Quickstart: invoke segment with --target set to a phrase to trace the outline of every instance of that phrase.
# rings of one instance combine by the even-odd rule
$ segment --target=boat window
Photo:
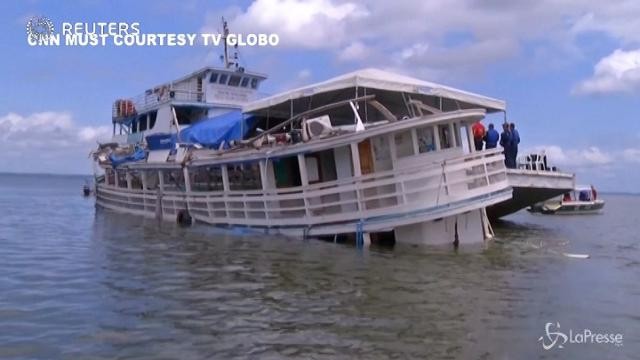
[[[467,125],[462,125],[459,130],[459,135],[461,144],[463,151],[463,153],[467,154],[470,153],[470,146],[468,134]]]
[[[251,87],[252,89],[256,89],[258,85],[258,79],[256,78],[252,78],[251,81]]]
[[[243,77],[241,83],[241,87],[247,87],[247,86],[249,82],[249,78],[245,77]]]
[[[210,76],[209,81],[211,83],[216,83],[218,79],[219,74],[216,72],[212,72]]]
[[[454,131],[452,132],[454,133],[455,145],[456,147],[460,147],[461,146],[460,133],[458,126],[458,123],[454,123],[453,126]]]
[[[241,80],[241,78],[240,76],[232,75],[229,80],[228,86],[233,86],[235,87],[239,85]]]
[[[238,164],[228,165],[228,171],[230,190],[257,190],[262,189],[262,184],[260,174],[259,163],[244,163],[242,164]]]
[[[410,131],[404,131],[395,134],[395,138],[396,152],[398,158],[414,155],[414,150],[412,138]]]
[[[427,127],[419,128],[416,129],[417,138],[418,140],[419,152],[422,153],[434,151],[436,150],[435,146],[435,142],[434,129],[431,125]]]
[[[149,129],[153,129],[154,126],[156,122],[157,115],[157,111],[152,111],[154,112],[149,113],[150,117]]]
[[[219,80],[219,84],[225,84],[227,83],[228,75],[226,74],[220,74]]]
[[[141,190],[143,189],[142,184],[141,174],[139,171],[133,170],[129,172],[131,180],[131,188],[134,189]]]
[[[145,185],[147,190],[154,190],[158,189],[159,185],[159,180],[158,171],[154,170],[149,170],[151,171],[146,171],[146,177],[145,181],[146,185]]]
[[[139,126],[139,131],[143,131],[147,130],[147,115],[145,114],[138,118]]]
[[[438,126],[438,130],[440,141],[441,149],[447,149],[452,147],[453,142],[452,135],[450,132],[449,128],[449,124],[443,124]]]
[[[105,169],[105,181],[107,185],[115,185],[115,179],[114,170],[112,169]]]
[[[220,166],[204,166],[202,167],[190,169],[190,178],[192,191],[223,191],[223,183],[222,170]]]
[[[175,170],[162,170],[163,178],[163,190],[170,191],[184,191],[185,187],[184,186],[184,175],[182,170],[177,169]]]
[[[308,180],[309,184],[332,181],[337,179],[335,159],[334,151],[332,150],[325,150],[306,155],[305,158]]]
[[[301,181],[298,161],[297,156],[292,156],[288,157],[275,159],[272,162],[273,166],[273,170],[276,188],[296,187],[301,185]]]
[[[117,187],[123,188],[127,188],[126,174],[125,170],[116,170],[117,178]]]

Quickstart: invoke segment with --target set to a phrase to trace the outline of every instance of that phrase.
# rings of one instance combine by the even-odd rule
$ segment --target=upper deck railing
[[[115,101],[112,108],[112,118],[115,120],[127,117],[132,115],[127,112],[123,112],[120,106],[121,101],[130,102],[133,106],[133,114],[139,114],[144,113],[157,107],[161,104],[171,101],[177,101],[195,103],[206,103],[204,91],[197,91],[172,88],[168,86],[157,90],[149,90],[132,98]]]

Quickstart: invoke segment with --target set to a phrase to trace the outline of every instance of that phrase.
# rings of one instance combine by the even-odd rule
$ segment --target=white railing
[[[189,102],[205,102],[205,97],[204,92],[180,89],[175,89],[167,88],[169,89],[159,92],[146,92],[129,99],[126,99],[132,101],[134,105],[136,113],[142,113],[156,107],[161,104],[168,102],[171,100]],[[118,118],[118,110],[114,104],[112,111],[112,118]]]
[[[209,223],[260,226],[309,226],[344,222],[418,210],[427,211],[452,203],[472,199],[508,188],[503,154],[498,149],[458,157],[439,164],[432,164],[375,173],[357,177],[292,188],[246,191],[210,192],[186,192],[166,191],[160,196],[155,190],[130,190],[100,185],[97,198],[104,204],[148,214],[155,214],[157,201],[161,199],[163,216],[175,216],[178,211],[187,209],[195,218]]]

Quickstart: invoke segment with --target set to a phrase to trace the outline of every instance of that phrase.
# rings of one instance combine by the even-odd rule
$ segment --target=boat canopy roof
[[[465,108],[476,107],[484,108],[489,112],[506,111],[506,105],[505,101],[484,96],[438,84],[373,68],[368,68],[349,73],[321,82],[281,93],[252,102],[244,106],[243,111],[248,112],[256,112],[262,109],[276,106],[291,100],[319,95],[346,89],[357,88],[365,88],[404,93],[424,95],[449,99],[465,103]]]

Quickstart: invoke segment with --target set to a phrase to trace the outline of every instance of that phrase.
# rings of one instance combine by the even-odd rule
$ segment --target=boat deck
[[[513,194],[512,198],[490,206],[487,209],[487,214],[490,220],[498,219],[516,212],[534,204],[545,201],[572,190],[575,186],[575,175],[570,173],[566,173],[554,171],[515,169],[507,169],[507,178],[510,185],[513,189]]]

